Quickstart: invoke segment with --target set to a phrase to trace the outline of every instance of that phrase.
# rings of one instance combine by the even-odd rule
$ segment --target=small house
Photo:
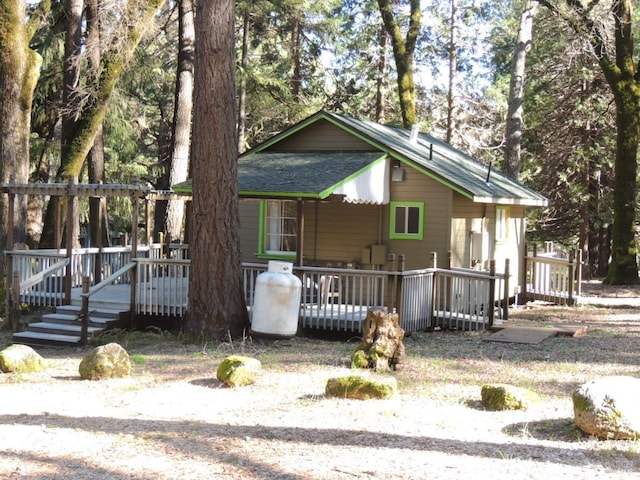
[[[433,267],[433,256],[441,267],[449,261],[451,266],[486,270],[490,259],[496,260],[497,270],[509,259],[511,276],[509,288],[514,294],[521,278],[521,261],[525,253],[526,207],[546,207],[547,199],[531,189],[428,134],[353,118],[322,110],[303,120],[243,154],[238,158],[242,260],[246,262],[264,262],[274,259],[291,261],[297,265],[371,269],[390,269],[390,260],[402,261],[405,269]]]

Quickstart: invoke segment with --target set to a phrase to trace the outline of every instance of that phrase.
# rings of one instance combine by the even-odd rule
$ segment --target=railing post
[[[18,271],[13,273],[12,282],[10,293],[10,301],[8,305],[11,321],[12,332],[18,332],[20,323],[20,275]]]
[[[388,259],[390,266],[390,271],[393,272],[393,285],[391,295],[391,300],[392,304],[391,307],[394,308],[395,306],[396,298],[398,290],[398,277],[397,272],[396,257],[395,253],[391,253],[388,255]]]
[[[582,269],[582,259],[583,259],[581,250],[577,250],[576,263],[577,272],[576,277],[577,287],[576,292],[576,296],[579,298],[581,295],[581,291]]]
[[[489,297],[490,301],[489,305],[488,318],[489,327],[492,327],[494,322],[494,310],[493,306],[495,299],[495,288],[496,276],[495,278],[496,271],[495,264],[495,260],[491,260],[489,266],[490,264],[490,270]]]
[[[575,257],[574,250],[569,251],[569,258],[567,276],[568,276],[567,281],[567,305],[574,305],[574,289],[575,273],[575,269],[574,265]]]
[[[504,321],[508,321],[509,301],[509,288],[510,266],[510,259],[505,259],[504,276],[504,280],[503,297],[502,306],[503,310],[502,317]]]
[[[71,294],[73,274],[73,254],[74,242],[76,241],[75,222],[77,207],[77,197],[75,194],[75,186],[77,183],[77,178],[74,176],[69,176],[69,192],[67,196],[66,236],[66,252],[69,262],[65,271],[65,293],[64,304],[71,304]]]
[[[532,289],[535,293],[538,290],[537,285],[537,273],[539,265],[537,261],[537,244],[534,243],[533,248],[531,267],[531,281]],[[525,297],[525,302],[527,300]]]
[[[431,252],[431,258],[432,268],[437,268],[437,252]]]
[[[133,212],[132,219],[133,217],[132,228],[131,257],[131,261],[135,261],[138,255],[138,223],[139,217],[138,213],[139,207],[139,197],[135,196],[133,203]],[[136,294],[137,272],[137,265],[135,268],[131,269],[129,275],[131,284],[130,287],[130,311],[133,319],[135,316]]]
[[[405,268],[405,254],[398,254],[398,270],[400,272],[396,274],[396,294],[394,298],[394,305],[392,305],[392,312],[395,307],[397,313],[398,312],[402,304],[401,300],[402,296],[402,290],[403,276],[402,272],[404,272]]]
[[[81,328],[80,345],[84,347],[87,343],[88,337],[89,311],[89,300],[88,291],[89,293],[90,279],[88,275],[84,275],[82,279],[82,291],[81,322]]]

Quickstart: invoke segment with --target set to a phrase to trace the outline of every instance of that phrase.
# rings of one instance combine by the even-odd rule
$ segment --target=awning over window
[[[389,168],[390,162],[387,158],[387,160],[379,162],[343,184],[334,190],[333,194],[340,195],[344,195],[344,201],[348,203],[361,204],[389,204]]]

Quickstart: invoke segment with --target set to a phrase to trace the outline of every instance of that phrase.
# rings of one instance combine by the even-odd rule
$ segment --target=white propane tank
[[[287,338],[295,336],[297,332],[302,281],[293,274],[293,263],[280,261],[268,261],[268,271],[259,274],[256,279],[254,299],[251,318],[251,332],[259,336],[275,338]]]

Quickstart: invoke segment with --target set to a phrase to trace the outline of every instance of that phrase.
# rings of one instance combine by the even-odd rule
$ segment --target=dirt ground
[[[77,366],[88,349],[36,349],[50,365],[44,372],[33,374],[0,374],[0,479],[194,479],[515,479],[640,479],[640,441],[604,441],[588,437],[574,427],[571,393],[577,385],[601,375],[627,375],[640,377],[640,289],[605,288],[595,283],[584,285],[588,303],[571,309],[535,304],[511,309],[511,323],[544,327],[556,324],[586,325],[589,331],[581,337],[556,336],[534,345],[487,342],[488,332],[422,332],[405,338],[407,359],[395,373],[399,391],[394,399],[366,401],[326,398],[323,391],[328,378],[354,373],[347,366],[358,339],[335,335],[331,338],[306,335],[286,340],[247,339],[234,343],[194,345],[164,333],[117,333],[101,340],[118,342],[131,354],[132,374],[130,378],[104,381],[81,381]],[[495,412],[483,410],[479,397],[482,384],[500,381],[535,390],[544,401],[526,411]],[[216,379],[217,365],[229,353],[244,353],[262,361],[262,372],[255,385],[236,389],[223,388]],[[0,349],[10,342],[9,333],[0,334]]]

